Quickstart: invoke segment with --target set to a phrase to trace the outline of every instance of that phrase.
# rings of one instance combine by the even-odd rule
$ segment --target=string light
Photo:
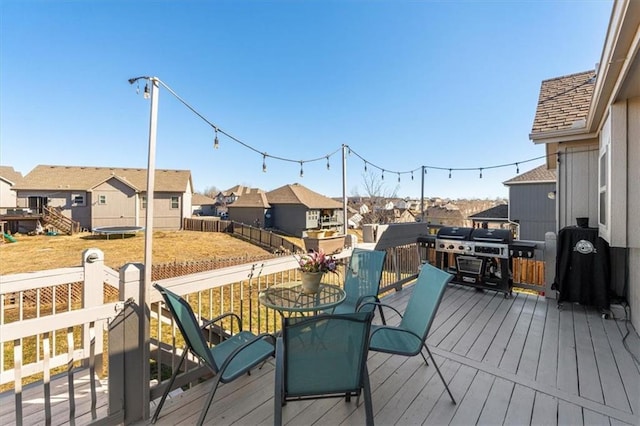
[[[263,156],[263,172],[266,172],[266,157],[288,162],[300,162],[300,177],[304,176],[303,166],[305,162],[312,162],[326,160],[326,164],[327,170],[330,170],[330,157],[341,149],[338,149],[332,153],[317,158],[305,160],[298,160],[270,155],[265,152],[262,152],[221,129],[216,125],[208,120],[161,80],[153,78],[154,81],[166,89],[186,107],[208,124],[213,127],[215,132],[214,145],[214,149],[219,149],[219,132],[226,136],[230,139]],[[450,179],[452,176],[452,171],[456,170],[461,171],[479,170],[479,177],[482,178],[484,169],[490,169],[499,168],[516,165],[516,173],[520,174],[519,163],[525,163],[549,157],[551,155],[555,155],[558,163],[561,161],[560,152],[555,153],[541,156],[518,162],[488,166],[480,168],[449,168],[433,166],[422,166],[425,176],[429,168],[446,171],[448,170]],[[147,76],[142,76],[129,79],[130,84],[136,83],[136,94],[140,93],[139,80],[144,79],[146,82],[143,93],[144,99],[149,99],[151,95],[149,84],[152,78]],[[401,175],[407,173],[411,174],[411,180],[414,180],[414,170],[404,171],[387,170],[375,164],[370,164],[375,168],[382,172],[381,177],[384,181],[384,173],[387,171],[391,173],[397,173],[399,183],[401,180]],[[346,148],[349,155],[354,154],[364,161],[364,171],[367,172],[369,163],[366,159],[353,150],[348,145],[344,144],[340,148]]]
[[[144,91],[143,94],[144,99],[149,99],[150,97],[150,93],[149,84],[148,81],[145,85]]]

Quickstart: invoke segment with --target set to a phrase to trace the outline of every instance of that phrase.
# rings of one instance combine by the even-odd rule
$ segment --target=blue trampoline
[[[105,226],[103,227],[97,227],[92,230],[94,234],[106,235],[108,240],[111,235],[121,235],[124,239],[126,235],[135,235],[138,231],[142,231],[146,228],[139,226]]]

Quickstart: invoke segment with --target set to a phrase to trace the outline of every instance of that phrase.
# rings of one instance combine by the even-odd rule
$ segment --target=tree
[[[378,175],[372,171],[362,173],[365,194],[368,197],[371,208],[370,212],[366,214],[367,223],[381,223],[384,219],[383,207],[387,200],[391,198],[397,198],[397,194],[400,186],[397,183],[393,189],[389,189],[386,185],[382,174]]]

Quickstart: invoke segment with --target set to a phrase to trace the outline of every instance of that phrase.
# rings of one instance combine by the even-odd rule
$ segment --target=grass
[[[37,271],[81,265],[82,251],[91,248],[97,248],[104,252],[106,265],[115,269],[129,262],[143,262],[144,254],[144,233],[124,238],[113,236],[107,240],[105,236],[94,236],[89,233],[82,233],[69,236],[65,235],[51,236],[32,236],[16,234],[17,243],[0,244],[0,275]],[[210,233],[194,231],[155,231],[153,241],[153,264],[244,256],[263,255],[270,252],[225,233]]]

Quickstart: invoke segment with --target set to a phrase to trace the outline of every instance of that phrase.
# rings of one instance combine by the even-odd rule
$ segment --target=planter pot
[[[318,292],[320,282],[321,282],[324,273],[320,272],[302,272],[301,274],[302,288],[303,292],[307,294],[314,294]]]

